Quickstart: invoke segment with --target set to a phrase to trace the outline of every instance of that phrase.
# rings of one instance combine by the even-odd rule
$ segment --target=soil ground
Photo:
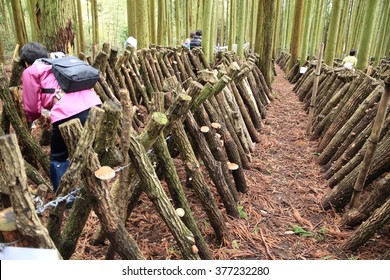
[[[233,219],[226,217],[230,237],[221,244],[215,241],[212,229],[200,204],[193,192],[186,187],[185,191],[201,230],[209,244],[214,259],[267,259],[290,260],[313,259],[376,259],[390,248],[389,229],[380,232],[364,246],[354,253],[342,252],[339,247],[352,231],[340,228],[339,223],[342,213],[323,210],[320,205],[321,198],[329,191],[326,180],[321,177],[320,167],[316,162],[316,150],[317,142],[308,140],[305,135],[307,120],[307,115],[292,89],[292,85],[284,78],[284,73],[276,66],[277,75],[273,83],[273,91],[276,98],[269,106],[264,128],[261,134],[261,142],[257,144],[253,153],[252,168],[245,171],[249,192],[245,194],[240,194],[241,219]],[[181,259],[180,253],[172,236],[146,196],[143,197],[127,222],[128,229],[148,259]],[[91,215],[90,222],[83,235],[73,259],[103,259],[108,245],[96,246],[89,245],[89,240],[95,229],[98,219]],[[185,174],[181,165],[180,159],[176,159],[177,167],[184,186],[185,184]]]
[[[210,225],[200,203],[191,189],[185,188],[186,194],[201,231],[210,247],[214,259],[266,259],[289,260],[314,259],[377,259],[390,248],[389,228],[382,230],[356,252],[352,253],[340,251],[339,246],[350,235],[351,230],[340,228],[339,224],[342,214],[334,211],[324,211],[320,205],[321,198],[329,191],[327,183],[321,176],[320,167],[316,162],[316,150],[317,142],[308,140],[305,135],[307,116],[292,88],[293,87],[284,77],[284,73],[276,66],[277,75],[273,84],[275,99],[268,107],[264,128],[261,132],[261,142],[256,145],[252,157],[252,168],[245,171],[249,191],[245,194],[240,194],[241,219],[233,219],[225,215],[229,232],[228,238],[221,244],[216,241]],[[143,195],[139,203],[125,225],[147,259],[181,259],[181,255],[172,236],[147,197]],[[104,259],[108,246],[108,240],[105,245],[91,246],[90,241],[98,226],[98,218],[91,213],[72,259]],[[174,159],[184,186],[186,179],[180,158]],[[205,172],[206,179],[217,197],[216,191]],[[2,108],[0,100],[0,113]],[[219,202],[221,210],[223,205]]]

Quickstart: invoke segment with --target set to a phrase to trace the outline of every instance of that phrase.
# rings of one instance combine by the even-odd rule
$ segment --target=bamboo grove
[[[40,41],[53,51],[63,51],[67,53],[88,53],[97,48],[102,41],[121,46],[128,36],[134,36],[137,40],[140,48],[146,47],[150,44],[165,46],[180,46],[192,31],[203,29],[202,45],[207,61],[211,61],[215,46],[226,46],[231,50],[237,46],[238,56],[243,57],[243,42],[248,42],[251,50],[259,54],[265,66],[261,66],[267,80],[270,59],[276,59],[281,52],[289,52],[294,60],[300,57],[302,61],[315,55],[321,42],[325,43],[325,60],[330,67],[334,58],[342,58],[354,47],[358,52],[358,68],[362,70],[371,59],[378,65],[381,58],[386,56],[390,47],[390,40],[387,35],[390,27],[389,20],[390,6],[389,1],[379,0],[306,0],[288,0],[268,1],[246,0],[199,0],[177,1],[171,0],[137,1],[133,0],[110,2],[93,0],[89,1],[74,0],[58,1],[17,0],[13,1],[1,0],[1,33],[6,35],[0,41],[0,61],[5,62],[4,48],[5,38],[12,38],[11,42],[7,42],[9,46],[22,45],[28,41]]]

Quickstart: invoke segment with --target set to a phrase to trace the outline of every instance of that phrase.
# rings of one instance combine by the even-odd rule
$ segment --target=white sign
[[[55,249],[27,248],[21,247],[12,247],[4,246],[0,252],[0,260],[59,260],[59,254],[57,250]]]
[[[300,67],[300,73],[302,74],[306,73],[307,69],[309,68],[307,67]]]

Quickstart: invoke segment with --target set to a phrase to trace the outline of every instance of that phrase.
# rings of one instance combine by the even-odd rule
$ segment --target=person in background
[[[193,39],[191,40],[190,45],[190,49],[192,49],[196,47],[201,47],[201,40],[202,32],[199,28],[199,30],[197,30]]]
[[[195,37],[195,32],[190,32],[189,38],[187,38],[183,44],[183,46],[188,47],[186,48],[190,49],[190,44],[191,40]]]
[[[356,52],[356,50],[355,49],[351,49],[349,55],[344,58],[341,64],[342,64],[344,68],[351,70],[355,68],[357,63]]]
[[[65,94],[61,89],[54,75],[51,70],[51,65],[45,63],[40,59],[49,57],[49,52],[44,46],[36,42],[31,42],[24,45],[20,51],[20,65],[25,68],[22,74],[22,100],[28,123],[31,127],[32,122],[41,116],[42,109],[49,110],[52,127],[51,131],[50,162],[50,178],[52,182],[54,191],[57,191],[62,176],[65,172],[69,165],[68,152],[65,142],[59,130],[59,125],[69,120],[77,118],[84,124],[86,120],[90,108],[94,106],[99,106],[103,103],[93,89],[84,90]],[[55,89],[55,93],[47,93],[48,89]],[[67,206],[71,207],[73,201],[68,201]]]

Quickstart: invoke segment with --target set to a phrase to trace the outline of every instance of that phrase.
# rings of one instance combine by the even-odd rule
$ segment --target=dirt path
[[[215,259],[288,259],[376,259],[388,245],[377,235],[375,243],[370,242],[354,255],[343,253],[337,248],[350,233],[338,227],[340,215],[332,211],[324,211],[320,206],[320,200],[328,190],[326,182],[321,176],[320,169],[316,162],[316,142],[308,141],[305,135],[307,116],[302,107],[290,84],[284,77],[284,73],[276,65],[277,75],[273,84],[273,92],[277,98],[269,105],[264,129],[261,133],[261,142],[256,145],[253,155],[252,168],[245,171],[249,192],[241,196],[240,202],[242,219],[234,219],[226,218],[230,235],[224,244],[217,243],[205,213],[193,192],[189,188],[184,188],[195,217]],[[182,259],[181,255],[172,236],[148,199],[144,195],[127,223],[127,228],[138,244],[147,259]],[[96,217],[92,214],[78,245],[78,249],[71,259],[103,259],[108,246],[90,246],[89,241],[98,223]],[[179,174],[185,186],[185,173],[178,167]]]
[[[216,255],[224,259],[239,258],[274,259],[348,259],[352,258],[375,259],[380,253],[376,252],[377,245],[367,244],[355,255],[347,254],[338,250],[338,246],[350,233],[338,227],[340,218],[339,214],[332,211],[324,211],[320,205],[320,200],[329,190],[327,183],[321,176],[320,169],[316,162],[316,150],[317,142],[309,141],[305,135],[307,121],[307,117],[298,98],[292,90],[293,86],[284,78],[284,74],[277,65],[277,73],[273,85],[273,91],[276,98],[268,107],[264,130],[261,136],[261,143],[257,144],[253,157],[253,169],[246,171],[246,177],[251,191],[242,197],[243,210],[249,218],[245,220],[235,221],[229,225],[233,234],[231,249],[220,248]]]

